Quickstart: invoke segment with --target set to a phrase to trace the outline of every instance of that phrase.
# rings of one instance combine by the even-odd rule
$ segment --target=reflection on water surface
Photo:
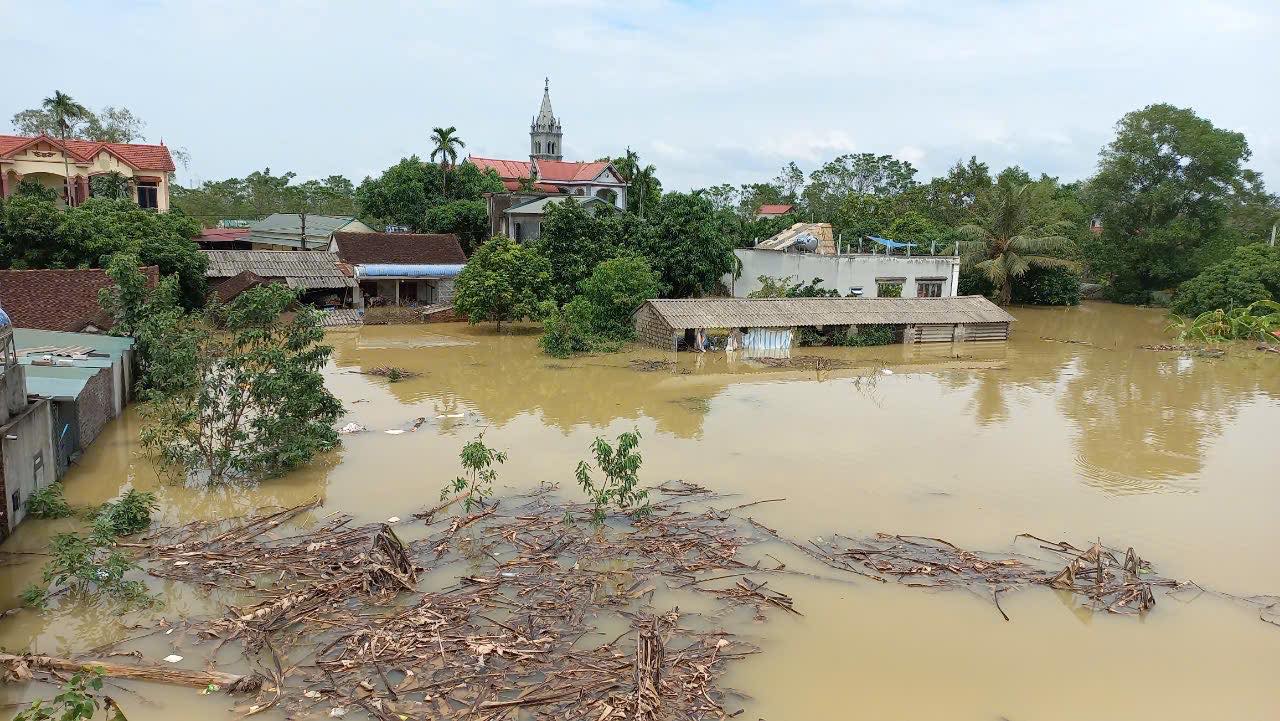
[[[72,502],[99,503],[131,485],[158,491],[164,523],[234,514],[325,496],[325,510],[345,510],[364,522],[409,514],[434,503],[444,482],[457,474],[457,450],[484,427],[487,442],[511,454],[500,470],[499,493],[555,479],[572,491],[571,472],[593,438],[639,428],[648,484],[678,477],[749,499],[787,497],[752,509],[757,519],[794,537],[881,530],[939,536],[971,548],[1004,549],[1015,533],[1132,544],[1164,573],[1229,591],[1280,593],[1275,510],[1280,504],[1273,439],[1280,424],[1280,367],[1275,358],[1243,349],[1217,359],[1141,350],[1139,344],[1165,342],[1163,314],[1145,309],[1093,304],[1071,309],[1015,308],[1018,320],[1010,343],[796,350],[853,365],[837,370],[773,369],[745,359],[649,351],[560,360],[541,355],[532,328],[496,335],[486,326],[371,327],[330,333],[336,354],[326,376],[353,420],[370,428],[310,468],[251,488],[191,489],[160,484],[136,447],[137,409],[110,426],[66,481]],[[1048,592],[1030,591],[1001,599],[1013,620],[1005,624],[984,599],[862,584],[832,584],[797,579],[785,588],[805,615],[751,627],[767,651],[733,671],[730,682],[757,697],[749,717],[907,719],[1276,718],[1280,713],[1273,671],[1280,666],[1280,634],[1239,606],[1206,597],[1191,603],[1164,601],[1144,620],[1094,616]],[[99,608],[60,613],[21,613],[0,622],[3,646],[69,654],[118,635],[117,620]],[[36,551],[68,521],[26,523],[4,546],[5,551]],[[131,712],[130,719],[166,718],[162,709],[187,708],[186,693],[145,691],[158,704]],[[7,605],[38,570],[32,563],[0,566]],[[209,602],[184,589],[164,587],[170,617],[197,611]],[[387,364],[423,373],[396,383],[358,372]]]

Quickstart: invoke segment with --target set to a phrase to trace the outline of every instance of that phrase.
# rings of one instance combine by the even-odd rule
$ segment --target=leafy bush
[[[488,447],[483,442],[483,430],[475,439],[464,445],[459,457],[464,470],[464,475],[457,478],[441,490],[441,501],[446,500],[450,493],[466,492],[464,500],[464,509],[469,512],[473,507],[482,505],[485,498],[492,493],[492,486],[497,475],[492,466],[505,462],[507,454]]]
[[[1192,316],[1219,309],[1226,311],[1246,306],[1257,300],[1280,300],[1280,252],[1260,243],[1237,248],[1230,258],[1207,268],[1198,275],[1180,285],[1171,307],[1175,313],[1185,316]]]
[[[895,343],[893,327],[886,325],[863,325],[858,327],[856,333],[851,332],[839,338],[839,345],[849,347],[865,347],[889,345]]]
[[[539,342],[546,353],[556,357],[565,357],[584,352],[613,352],[633,337],[634,329],[631,323],[631,315],[644,301],[658,294],[658,278],[644,258],[625,256],[601,262],[588,278],[580,284],[581,293],[561,309],[555,309],[553,305],[545,307],[543,322],[544,333]]]
[[[1269,300],[1258,300],[1246,306],[1229,310],[1217,309],[1203,313],[1193,318],[1174,315],[1168,329],[1176,331],[1179,342],[1198,342],[1211,343],[1232,340],[1252,340],[1270,342],[1275,340],[1274,331],[1280,329],[1280,302]]]
[[[1036,305],[1079,305],[1081,298],[1080,293],[1081,283],[1079,274],[1073,269],[1065,267],[1039,267],[1033,266],[1024,274],[1012,281],[1012,300],[1016,303]]]
[[[110,536],[105,525],[96,523],[93,533],[86,536],[76,533],[57,534],[51,538],[49,548],[50,559],[42,569],[43,588],[33,586],[23,591],[22,598],[26,605],[39,606],[52,595],[63,592],[82,598],[104,595],[128,608],[150,606],[157,600],[150,595],[142,582],[125,578],[126,574],[141,569],[128,556],[113,547],[114,538]]]
[[[637,430],[618,435],[616,449],[603,439],[598,436],[590,447],[598,468],[605,477],[598,485],[591,476],[592,467],[585,461],[580,461],[575,474],[579,484],[594,505],[591,519],[598,525],[604,524],[609,504],[615,505],[619,510],[632,513],[633,517],[645,516],[649,511],[647,491],[638,488],[638,472],[642,462],[640,454],[636,450],[641,436]]]
[[[539,252],[506,237],[494,237],[479,247],[456,279],[454,305],[457,312],[467,317],[470,323],[475,324],[485,321],[494,321],[499,329],[504,321],[512,321],[537,317],[541,303],[550,295],[551,264]]]
[[[748,294],[748,298],[785,298],[808,297],[839,297],[838,291],[834,289],[825,289],[818,287],[824,282],[822,278],[815,277],[807,284],[791,282],[795,280],[793,276],[778,278],[762,275],[757,278],[762,287]]]
[[[42,698],[32,702],[29,707],[15,716],[13,721],[86,721],[93,718],[100,705],[98,695],[103,686],[103,674],[101,668],[89,668],[87,677],[85,672],[79,672],[74,674],[56,697],[47,706]],[[124,717],[110,697],[102,696],[102,703],[110,716],[109,721],[123,721]],[[114,715],[110,715],[114,709]]]
[[[151,522],[151,515],[159,506],[154,493],[130,489],[118,499],[104,504],[95,516],[95,526],[114,537],[135,534],[149,527]]]
[[[72,509],[65,499],[62,484],[57,482],[37,490],[27,499],[27,513],[33,517],[48,519],[63,518],[73,515]]]

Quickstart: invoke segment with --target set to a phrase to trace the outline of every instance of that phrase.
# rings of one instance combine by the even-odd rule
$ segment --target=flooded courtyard
[[[564,494],[575,495],[572,472],[594,438],[638,429],[646,485],[679,478],[740,499],[729,505],[785,497],[750,509],[751,517],[795,539],[885,532],[937,536],[968,548],[1006,551],[1020,531],[1072,542],[1132,546],[1166,575],[1232,594],[1280,594],[1278,452],[1273,444],[1280,426],[1280,363],[1245,347],[1216,358],[1139,348],[1168,341],[1163,312],[1106,304],[1072,308],[1013,308],[1018,321],[1008,343],[793,350],[793,355],[826,357],[833,369],[780,368],[718,354],[672,356],[648,350],[559,360],[541,354],[532,327],[496,334],[487,326],[384,326],[330,332],[335,354],[325,376],[354,421],[371,431],[344,437],[343,447],[301,471],[251,487],[195,489],[163,483],[137,446],[138,409],[113,422],[63,481],[72,504],[101,503],[130,486],[158,493],[160,525],[237,515],[324,498],[323,512],[344,511],[362,523],[409,515],[437,503],[442,486],[459,474],[459,448],[483,429],[487,444],[509,453],[495,488],[498,498],[558,481]],[[1002,596],[1007,623],[988,599],[961,591],[932,592],[890,585],[796,577],[771,580],[804,616],[778,615],[734,628],[764,650],[730,667],[726,684],[751,695],[743,719],[889,719],[1274,718],[1280,715],[1280,628],[1261,622],[1255,607],[1209,594],[1159,598],[1156,609],[1141,617],[1091,613],[1063,594],[1035,587]],[[0,647],[69,656],[131,634],[123,625],[221,612],[207,597],[179,584],[157,584],[166,606],[120,619],[106,608],[77,606],[0,618]],[[232,716],[228,699],[178,689],[132,684],[135,694],[116,694],[132,720]],[[31,520],[4,543],[0,605],[15,607],[18,592],[38,575],[46,539],[76,522]],[[422,374],[395,383],[362,372],[393,365]],[[18,703],[48,689],[3,687],[0,703]],[[805,557],[780,547],[772,551],[800,569]]]

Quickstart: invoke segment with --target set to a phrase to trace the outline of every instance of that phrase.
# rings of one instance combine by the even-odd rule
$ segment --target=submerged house
[[[319,305],[342,306],[350,303],[355,287],[352,270],[341,262],[337,254],[323,250],[302,251],[274,250],[202,250],[207,257],[206,280],[221,302],[226,302],[250,288],[265,283],[282,283],[301,292],[301,301]]]
[[[520,242],[528,242],[539,239],[543,217],[551,207],[562,203],[570,196],[554,195],[551,196],[534,197],[512,205],[500,213],[493,235],[503,235]],[[607,201],[597,197],[574,199],[592,212],[597,212],[601,209],[613,210],[613,206]]]
[[[0,538],[7,536],[26,516],[28,500],[34,492],[57,480],[53,439],[53,422],[49,400],[29,397],[26,379],[26,368],[19,363],[14,340],[14,330],[7,314],[0,308],[0,499]]]
[[[457,236],[451,234],[367,233],[335,233],[329,249],[343,264],[352,268],[355,279],[353,306],[358,309],[368,306],[405,306],[420,307],[452,303],[454,280],[465,265],[466,257]]]
[[[737,275],[726,275],[721,280],[734,297],[744,298],[761,287],[760,276],[804,283],[820,278],[822,288],[836,290],[841,296],[862,297],[955,297],[958,292],[960,261],[958,255],[910,255],[911,249],[916,245],[867,235],[854,246],[847,241],[841,249],[830,225],[825,223],[797,223],[770,238],[759,242],[752,248],[734,250],[741,268]]]
[[[29,394],[45,399],[50,403],[54,452],[52,460],[57,477],[61,477],[71,462],[94,441],[107,423],[121,414],[130,401],[134,360],[134,339],[126,337],[19,329],[14,330],[15,346],[19,362],[25,369]]]
[[[843,327],[854,333],[861,326],[891,326],[900,335],[903,343],[1006,340],[1013,317],[983,296],[936,298],[735,298],[655,299],[647,301],[631,315],[637,338],[645,344],[666,350],[675,350],[687,333],[702,330],[746,329],[746,347],[775,349],[791,347],[796,329]]]

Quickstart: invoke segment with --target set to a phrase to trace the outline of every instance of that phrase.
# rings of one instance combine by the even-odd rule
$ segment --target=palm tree
[[[1037,223],[1032,217],[1035,207],[1034,184],[997,183],[974,215],[975,222],[962,226],[959,230],[967,239],[960,242],[962,265],[966,270],[979,272],[991,282],[996,289],[998,302],[1003,305],[1010,303],[1013,279],[1022,276],[1032,267],[1063,267],[1075,269],[1078,264],[1060,257],[1073,247],[1073,242],[1062,234],[1044,234],[1045,229],[1061,230],[1064,224],[1059,222],[1045,224]]]
[[[83,119],[89,115],[88,109],[68,95],[59,90],[55,90],[55,94],[43,100],[42,105],[44,109],[52,113],[59,130],[64,146],[64,183],[68,207],[73,204],[73,198],[71,190],[71,179],[69,173],[69,162],[66,156],[65,143],[70,133],[72,121]]]
[[[457,131],[456,127],[450,125],[448,128],[434,127],[431,136],[434,147],[430,155],[430,160],[435,161],[439,156],[443,179],[443,185],[447,187],[447,170],[456,164],[458,149],[465,147],[465,142],[455,135]]]

